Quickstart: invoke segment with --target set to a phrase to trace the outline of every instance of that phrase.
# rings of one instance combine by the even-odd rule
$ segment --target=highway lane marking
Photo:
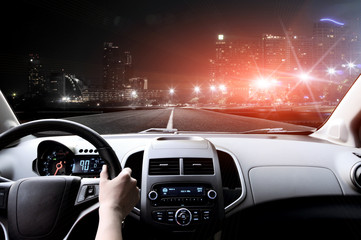
[[[174,108],[172,108],[172,111],[169,118],[168,123],[166,128],[169,129],[173,129],[173,120]]]

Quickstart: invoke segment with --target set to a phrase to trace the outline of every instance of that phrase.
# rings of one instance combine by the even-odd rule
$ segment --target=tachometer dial
[[[51,141],[45,141],[40,143],[38,149],[38,165],[37,167],[40,175],[44,176],[57,175],[70,175],[72,172],[73,159],[73,155],[72,151],[65,146],[59,143]]]

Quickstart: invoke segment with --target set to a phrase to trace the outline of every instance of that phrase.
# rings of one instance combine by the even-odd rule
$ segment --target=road
[[[317,106],[312,105],[308,106],[276,107],[255,107],[251,108],[247,107],[243,108],[212,108],[208,110],[217,112],[231,114],[241,116],[260,118],[265,119],[285,122],[295,124],[316,127],[320,126],[330,115],[333,110],[334,110],[335,106]]]
[[[131,110],[74,117],[67,118],[67,119],[84,124],[92,128],[96,131],[101,134],[128,133],[134,133],[143,131],[152,128],[174,128],[180,131],[224,132],[240,132],[257,129],[266,128],[283,128],[287,130],[298,131],[306,131],[312,128],[302,126],[255,118],[240,116],[204,110],[188,108],[167,108],[163,109]]]

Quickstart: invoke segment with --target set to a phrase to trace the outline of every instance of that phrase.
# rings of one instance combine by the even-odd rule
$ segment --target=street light
[[[306,73],[303,73],[299,75],[299,79],[303,81],[304,82],[308,82],[306,81],[310,80],[310,76]]]
[[[266,89],[270,87],[271,85],[271,84],[268,80],[261,78],[257,80],[256,83],[257,87],[260,89]]]
[[[223,84],[222,83],[219,87],[219,88],[222,92],[226,91],[226,86]]]
[[[334,68],[329,68],[328,67],[327,72],[329,75],[333,75],[336,74],[336,69]]]
[[[134,89],[131,93],[131,96],[133,104],[134,104],[134,101],[137,96],[137,93]]]
[[[349,75],[351,75],[352,69],[353,69],[357,66],[352,62],[348,62],[347,65],[346,65],[349,70]]]
[[[169,91],[169,93],[171,97],[171,103],[173,103],[173,96],[175,92],[175,89],[174,88],[170,88]]]
[[[62,97],[61,101],[62,99],[62,102],[69,102],[70,101],[70,97],[66,96]]]
[[[347,64],[348,68],[354,68],[356,65],[352,62],[350,62]]]
[[[197,100],[198,99],[198,95],[200,91],[200,87],[199,86],[195,86],[194,89],[195,94],[196,93]]]
[[[196,86],[194,89],[194,90],[196,93],[197,95],[200,91],[200,87]]]
[[[331,67],[327,69],[327,72],[329,76],[329,80],[331,81],[332,80],[332,76],[336,74],[336,69]]]

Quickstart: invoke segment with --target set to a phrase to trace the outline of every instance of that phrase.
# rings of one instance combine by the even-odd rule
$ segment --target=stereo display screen
[[[164,197],[173,197],[192,196],[203,196],[205,193],[205,188],[201,186],[177,186],[175,187],[161,187],[160,190],[160,195]]]

